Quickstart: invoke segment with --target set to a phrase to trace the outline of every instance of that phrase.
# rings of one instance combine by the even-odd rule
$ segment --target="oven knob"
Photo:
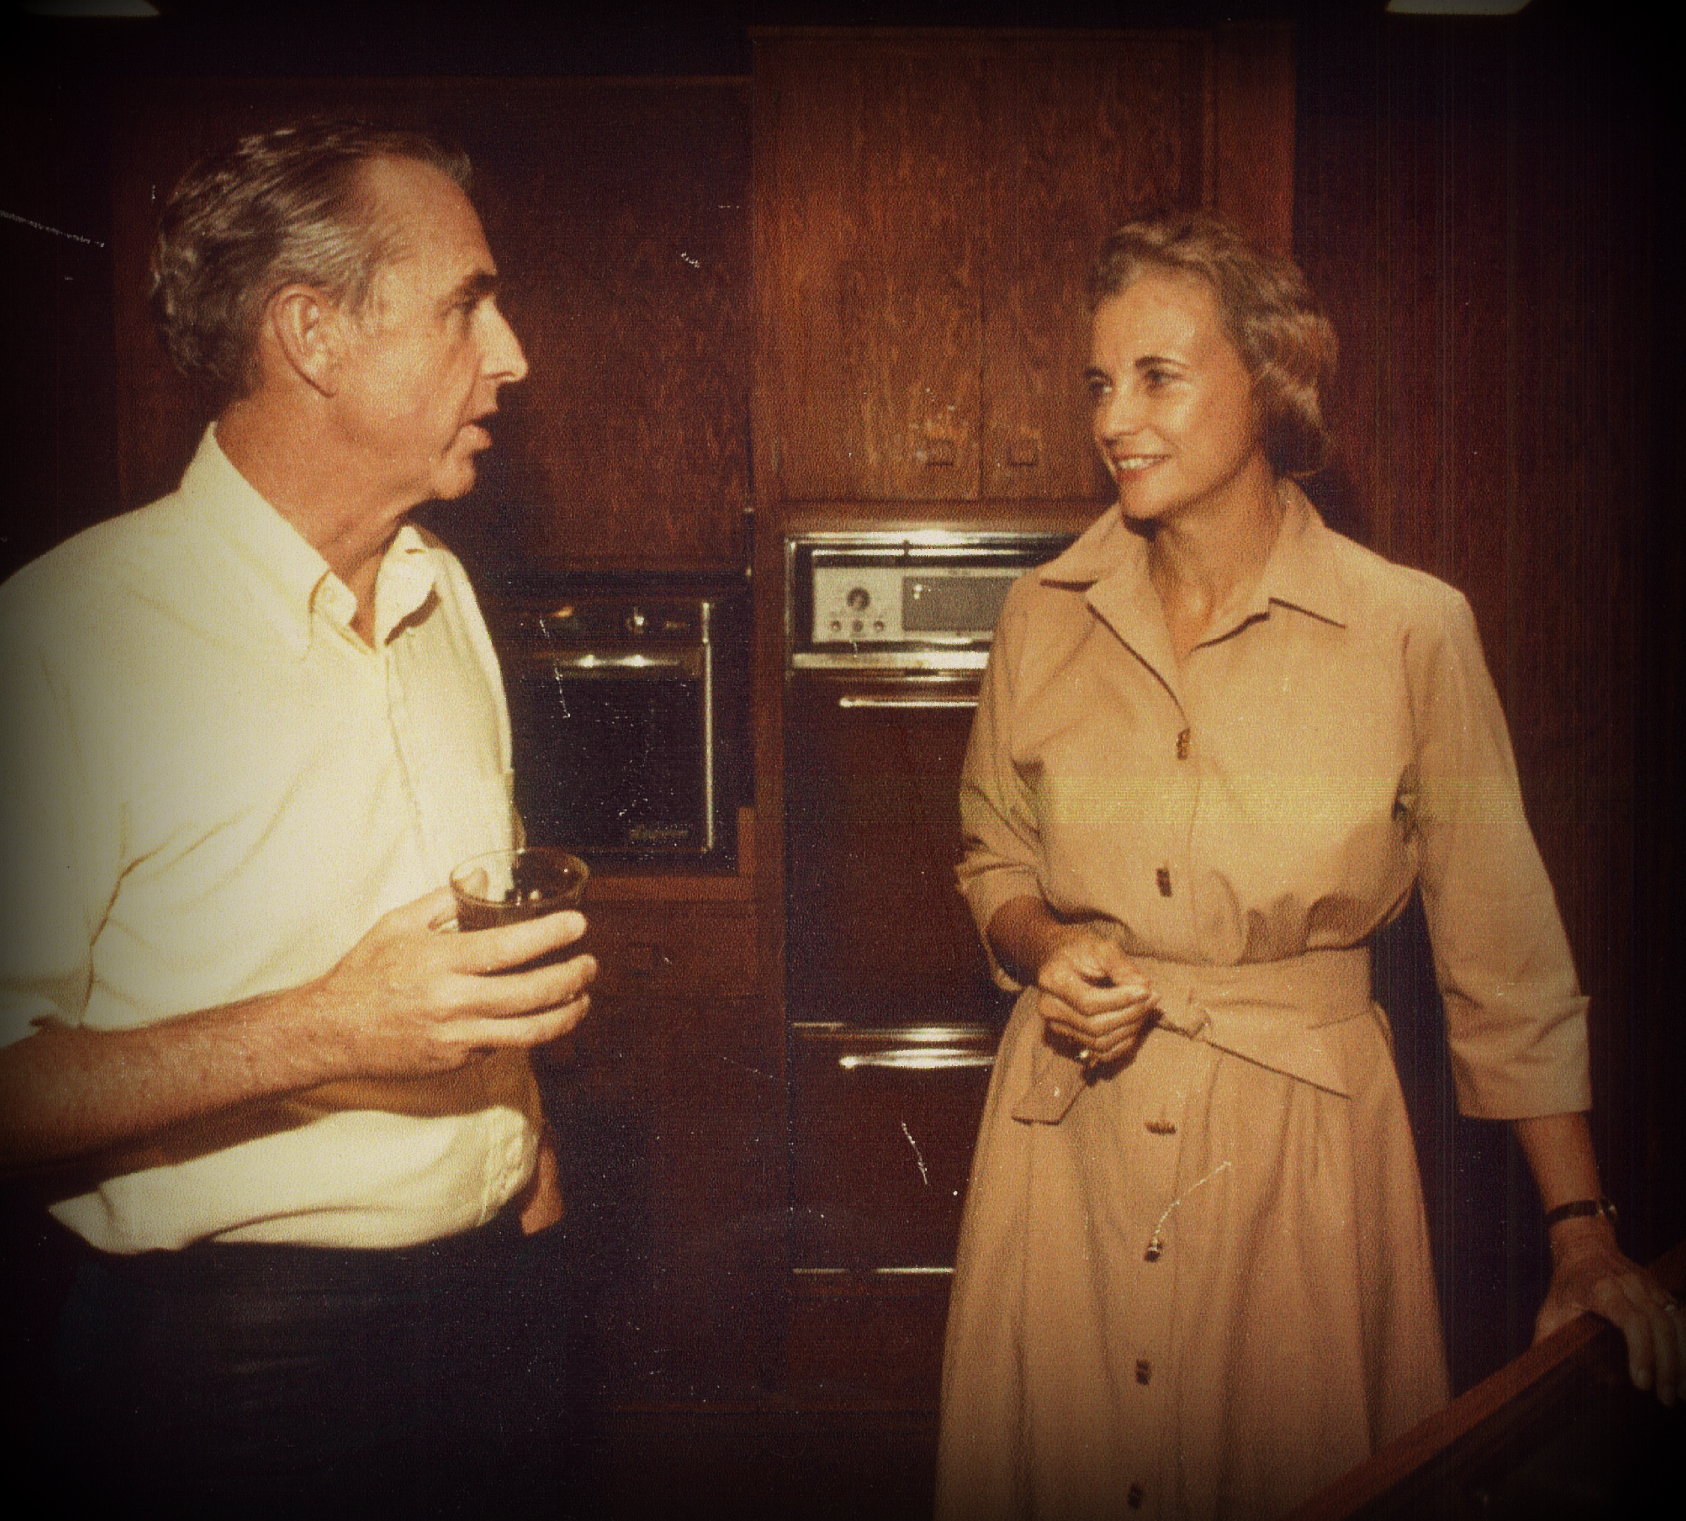
[[[835,633],[841,631],[842,627],[841,619],[836,618],[832,618],[829,625],[831,631]]]
[[[625,627],[628,633],[634,635],[639,635],[645,632],[648,622],[648,616],[640,609],[634,606],[629,612],[625,620]]]
[[[870,603],[870,594],[864,587],[856,586],[847,593],[846,600],[849,608],[857,612],[864,611]]]

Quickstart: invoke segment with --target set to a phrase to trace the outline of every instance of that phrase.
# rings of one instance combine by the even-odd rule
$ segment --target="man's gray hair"
[[[179,369],[198,384],[214,412],[252,391],[257,381],[257,335],[265,308],[277,290],[294,283],[312,286],[355,312],[363,308],[380,267],[399,253],[393,228],[383,225],[362,169],[382,157],[413,160],[431,165],[466,190],[471,168],[464,152],[419,132],[383,129],[355,121],[314,118],[242,138],[229,149],[197,163],[176,186],[164,210],[150,263],[150,299],[165,347]]]

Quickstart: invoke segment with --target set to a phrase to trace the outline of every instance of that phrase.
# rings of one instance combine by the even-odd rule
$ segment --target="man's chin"
[[[468,494],[476,484],[477,474],[475,459],[471,456],[449,461],[435,479],[433,500],[456,500]]]

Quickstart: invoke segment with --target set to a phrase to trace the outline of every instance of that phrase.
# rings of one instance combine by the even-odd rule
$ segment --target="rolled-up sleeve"
[[[1461,1112],[1482,1118],[1512,1119],[1588,1109],[1591,1102],[1587,1049],[1587,1000],[1580,992],[1556,900],[1526,818],[1504,715],[1483,656],[1472,612],[1462,594],[1441,586],[1442,613],[1411,639],[1407,654],[1417,737],[1417,793],[1412,808],[1420,855],[1419,876],[1446,1013],[1455,1089]]]

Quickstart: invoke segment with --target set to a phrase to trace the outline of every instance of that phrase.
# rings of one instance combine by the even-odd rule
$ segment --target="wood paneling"
[[[1609,1193],[1623,1201],[1630,1248],[1650,1252],[1686,1229],[1678,1183],[1683,1151],[1676,1079],[1682,1052],[1674,1003],[1652,1003],[1647,948],[1634,934],[1647,917],[1644,841],[1661,802],[1636,790],[1658,660],[1645,638],[1644,604],[1658,583],[1646,527],[1660,453],[1654,252],[1658,144],[1648,70],[1590,28],[1527,15],[1485,26],[1357,20],[1303,33],[1295,250],[1341,333],[1342,363],[1335,408],[1342,467],[1313,489],[1381,553],[1449,579],[1470,597],[1509,721],[1530,819],[1555,886],[1593,1014],[1594,1120]],[[1407,1075],[1443,1273],[1455,1373],[1468,1383],[1526,1343],[1538,1279],[1537,1203],[1504,1138],[1452,1118],[1445,1068]],[[1439,1017],[1432,989],[1406,1022]]]
[[[472,561],[532,569],[741,569],[746,559],[742,515],[748,499],[749,295],[749,102],[742,81],[216,81],[151,85],[129,92],[116,115],[114,144],[115,248],[123,498],[131,507],[172,489],[205,421],[158,347],[144,303],[145,267],[158,204],[188,164],[247,132],[318,110],[428,129],[462,142],[475,164],[474,198],[505,281],[502,304],[528,352],[530,377],[503,393],[495,448],[482,458],[479,484],[467,500],[435,509],[428,520]]]
[[[589,1016],[565,1045],[554,1051],[541,1076],[553,1121],[562,1133],[576,1248],[589,1305],[582,1375],[598,1397],[614,1401],[743,1399],[779,1380],[772,1360],[782,1327],[786,1221],[781,1052],[756,991],[755,915],[749,903],[588,903],[588,945],[603,965]]]

